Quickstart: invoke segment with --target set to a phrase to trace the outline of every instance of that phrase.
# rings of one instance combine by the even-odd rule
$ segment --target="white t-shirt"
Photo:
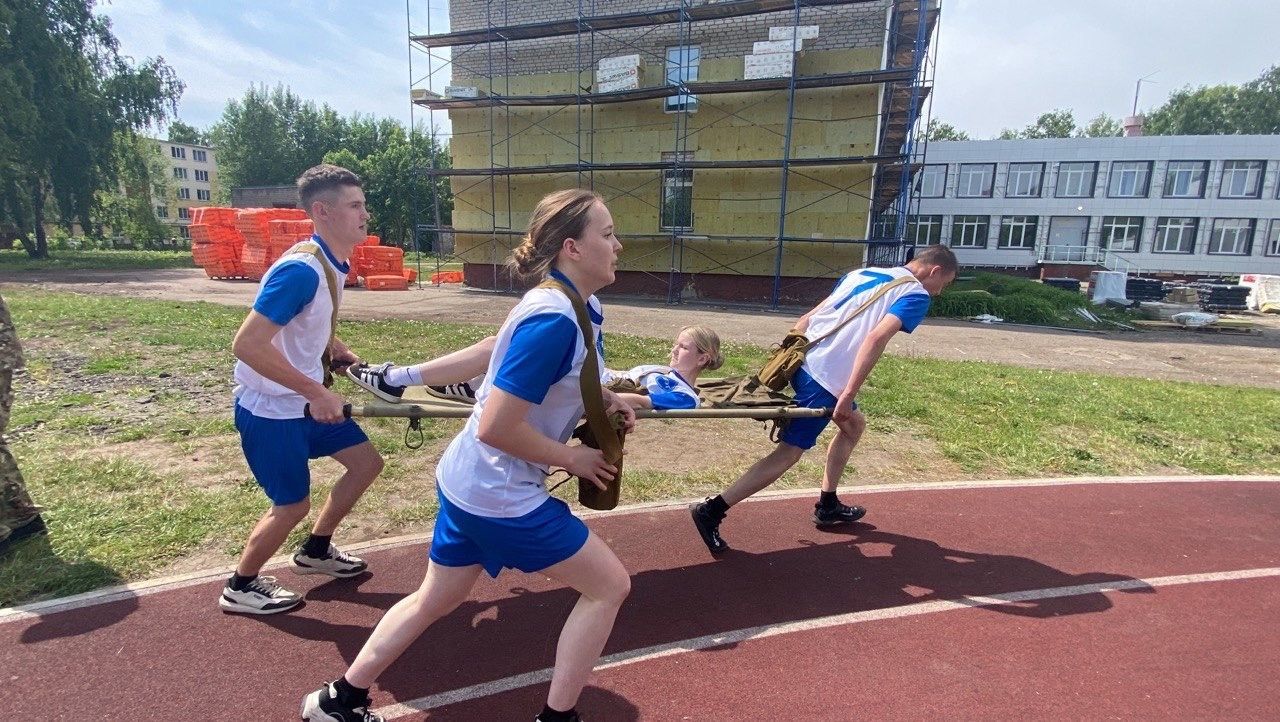
[[[646,389],[654,409],[692,409],[700,406],[700,399],[697,391],[687,380],[671,367],[662,365],[640,365],[626,371],[605,370],[602,382],[608,384],[615,380],[625,378]]]
[[[333,303],[321,262],[311,253],[299,252],[284,255],[271,266],[262,280],[252,309],[282,327],[271,342],[289,363],[308,377],[318,382],[325,378],[321,360],[331,335]],[[261,375],[242,361],[237,361],[234,368],[234,395],[238,404],[256,416],[275,419],[303,418],[306,401],[300,394]],[[311,240],[319,245],[333,271],[340,304],[343,291],[342,285],[349,268],[348,263],[339,264],[319,236],[313,236]]]
[[[865,311],[834,334],[806,352],[803,369],[831,394],[838,397],[843,391],[852,373],[856,353],[870,332],[888,314],[896,315],[902,322],[902,332],[911,333],[927,314],[931,298],[919,281],[913,280],[890,289]],[[900,277],[913,275],[907,268],[859,268],[844,276],[811,316],[805,336],[815,339],[830,331],[856,310],[882,285]]]
[[[587,352],[570,300],[558,289],[535,288],[526,293],[501,326],[487,372],[478,390],[474,407],[461,433],[448,446],[437,467],[437,486],[454,505],[476,516],[510,518],[532,512],[550,496],[544,482],[549,470],[481,443],[478,438],[479,421],[494,387],[533,403],[525,419],[538,432],[561,443],[567,442],[584,411],[579,378]],[[586,301],[596,341],[599,368],[603,369],[602,311],[594,295]],[[568,280],[552,271],[564,283]]]

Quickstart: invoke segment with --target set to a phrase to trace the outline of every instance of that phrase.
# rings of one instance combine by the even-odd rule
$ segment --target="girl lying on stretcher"
[[[688,326],[679,331],[671,350],[668,365],[640,365],[623,372],[603,368],[601,383],[618,392],[633,408],[684,409],[696,408],[700,403],[697,391],[698,378],[703,371],[718,369],[723,362],[718,335],[705,326]],[[396,366],[389,362],[376,365],[349,366],[347,373],[353,382],[381,399],[393,403],[399,402],[408,385],[426,386],[433,395],[452,400],[472,401],[481,387],[496,340],[492,335],[467,348],[415,366]]]

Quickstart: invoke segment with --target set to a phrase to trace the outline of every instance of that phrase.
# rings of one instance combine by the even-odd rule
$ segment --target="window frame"
[[[188,178],[187,169],[184,167],[173,167],[173,175],[174,179],[181,180],[187,180]]]
[[[945,216],[941,214],[929,214],[925,215],[915,215],[908,218],[905,240],[911,245],[917,247],[922,247],[930,245],[941,244],[942,240],[942,233],[945,226]],[[932,232],[926,237],[927,243],[919,243],[919,232],[922,227],[930,229],[936,228],[936,237],[932,237]],[[920,223],[921,219],[929,219],[924,223]]]
[[[181,187],[177,189],[177,198],[180,200],[190,200],[190,188],[186,187]]]
[[[1008,250],[1035,250],[1039,228],[1039,215],[1014,214],[1001,216],[1000,228],[997,241],[997,248]],[[1022,245],[1013,245],[1009,240],[1015,227],[1022,229],[1021,240],[1025,243]],[[1030,245],[1025,245],[1026,237],[1026,230],[1029,226],[1030,230]],[[1028,219],[1032,219],[1030,223],[1023,221],[1012,221],[1012,219]]]
[[[1224,217],[1220,218],[1213,218],[1206,250],[1206,255],[1221,256],[1234,256],[1247,257],[1252,255],[1253,246],[1257,225],[1257,219],[1244,217]],[[1248,233],[1245,239],[1243,252],[1225,252],[1221,250],[1213,250],[1217,243],[1220,230],[1219,224],[1225,222],[1235,222],[1237,221],[1246,221],[1246,228],[1234,230],[1244,230]],[[1239,243],[1239,236],[1237,232],[1233,247]]]
[[[1009,162],[1007,167],[1005,197],[1008,198],[1041,198],[1043,194],[1045,167],[1045,162]],[[1014,170],[1015,166],[1036,166],[1034,194],[1014,194],[1010,193],[1010,187],[1014,178],[1015,171]],[[1025,173],[1019,169],[1018,176],[1021,177]]]
[[[196,200],[205,201],[211,201],[211,191],[208,189],[196,189]]]
[[[1099,247],[1106,250],[1122,253],[1139,253],[1141,248],[1142,235],[1145,225],[1145,218],[1141,216],[1102,216],[1100,224]],[[1117,248],[1113,246],[1114,236],[1114,230],[1119,228],[1134,229],[1133,240],[1132,238],[1133,247]],[[1120,225],[1115,223],[1115,219],[1124,219],[1128,221],[1137,220],[1136,226],[1129,222]]]
[[[198,182],[209,182],[209,173],[207,170],[197,169],[194,172],[194,180]]]
[[[949,166],[945,163],[939,164],[924,164],[917,175],[915,186],[916,196],[919,198],[944,198],[946,193],[946,188],[949,171]],[[924,176],[929,169],[935,169],[942,168],[941,181],[936,195],[926,195],[924,192]]]
[[[676,45],[666,47],[664,57],[664,76],[668,85],[698,81],[701,56],[701,45]],[[663,99],[663,109],[665,113],[696,112],[698,105],[698,96],[691,94],[677,94]],[[682,54],[673,60],[673,52]],[[691,62],[687,62],[690,51],[693,56]]]
[[[1240,160],[1223,160],[1219,180],[1218,199],[1233,199],[1254,200],[1262,198],[1267,166],[1267,160]],[[1242,195],[1224,195],[1227,184],[1228,165],[1233,163],[1260,164],[1257,170],[1256,190],[1252,194]]]
[[[990,232],[990,216],[978,214],[958,214],[952,216],[951,233],[948,245],[954,249],[988,249]],[[962,228],[983,228],[980,240],[980,245],[957,245],[958,231]],[[962,221],[959,219],[983,219],[980,223],[976,222],[971,224],[967,221]]]
[[[955,198],[992,198],[994,189],[994,181],[996,173],[996,163],[962,163],[958,165]],[[987,176],[985,192],[975,195],[963,193],[961,185],[964,181],[966,169],[977,167],[985,168],[989,169],[989,175]]]
[[[1099,161],[1059,161],[1055,178],[1055,198],[1094,198],[1096,191],[1099,165]],[[1063,173],[1062,166],[1068,164],[1073,165],[1078,164],[1091,166],[1087,195],[1075,195],[1063,194],[1061,190],[1061,180]]]
[[[171,145],[171,158],[185,160],[186,158],[186,149],[179,146]]]
[[[1162,216],[1156,218],[1152,242],[1151,253],[1156,254],[1190,255],[1194,255],[1201,225],[1201,219],[1193,216]],[[1172,219],[1181,219],[1191,221],[1189,228],[1191,235],[1189,247],[1185,250],[1161,250],[1161,235],[1162,227],[1167,225]],[[1185,232],[1189,227],[1184,224],[1179,226]]]
[[[207,162],[207,151],[200,149],[192,149],[192,160],[195,162],[200,162],[202,163]]]
[[[167,204],[165,205],[155,205],[155,212],[157,219],[168,219],[169,217]]]
[[[1132,160],[1113,160],[1110,165],[1107,186],[1107,198],[1149,198],[1151,181],[1154,165],[1154,161]],[[1112,189],[1117,176],[1116,166],[1120,164],[1144,164],[1146,168],[1141,193],[1129,194],[1118,194]],[[1127,171],[1121,170],[1122,174]]]
[[[180,220],[190,220],[191,217],[190,208],[191,207],[181,206],[178,209],[178,214],[177,218]]]
[[[687,167],[678,168],[663,168],[660,177],[658,212],[659,230],[663,232],[678,233],[688,233],[694,231],[693,197],[694,169]],[[666,218],[666,207],[668,191],[673,188],[686,188],[688,195],[687,218],[688,226],[670,225],[665,224]],[[695,153],[686,151],[682,153],[672,152],[661,152],[661,159],[665,162],[673,162],[680,163],[692,161]],[[674,177],[676,173],[682,174],[680,178]]]
[[[1280,257],[1280,219],[1270,219],[1268,234],[1264,240],[1264,256],[1271,257]]]
[[[1162,198],[1179,199],[1205,199],[1210,173],[1210,162],[1206,160],[1171,160],[1166,163],[1165,174],[1162,184]],[[1172,168],[1174,164],[1199,164],[1201,175],[1199,193],[1195,195],[1178,195],[1170,192],[1169,184],[1173,173]]]

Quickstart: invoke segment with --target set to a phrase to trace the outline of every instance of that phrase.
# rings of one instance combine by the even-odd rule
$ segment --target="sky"
[[[1151,109],[1182,86],[1246,82],[1280,61],[1280,3],[1273,0],[942,0],[932,114],[979,138],[993,137],[1003,128],[1023,128],[1041,113],[1058,108],[1072,109],[1079,124],[1103,112],[1120,119],[1131,111],[1136,80],[1150,74],[1141,91],[1139,109]],[[124,53],[138,59],[162,55],[187,85],[179,107],[179,118],[200,128],[218,120],[228,99],[241,97],[252,83],[285,84],[301,97],[330,105],[345,116],[357,112],[409,121],[410,56],[417,82],[430,72],[427,54],[409,49],[405,0],[100,0],[98,11],[110,17]],[[447,32],[447,0],[409,0],[413,33]],[[448,84],[448,65],[439,60],[429,62],[436,90]]]

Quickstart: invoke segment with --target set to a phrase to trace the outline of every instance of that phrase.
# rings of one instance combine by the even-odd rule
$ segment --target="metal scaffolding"
[[[619,234],[621,238],[665,241],[671,264],[664,281],[657,272],[642,271],[665,286],[668,303],[681,303],[686,253],[720,264],[711,271],[747,275],[732,267],[769,252],[774,255],[769,307],[777,308],[790,287],[821,277],[784,277],[784,257],[791,252],[822,268],[821,274],[844,272],[803,251],[805,244],[865,244],[868,265],[897,265],[905,260],[907,220],[915,202],[911,173],[922,163],[923,144],[916,141],[932,86],[934,61],[929,42],[938,20],[938,0],[891,0],[882,67],[877,69],[749,80],[697,81],[667,78],[664,85],[597,93],[577,82],[576,92],[539,95],[511,93],[512,44],[548,38],[574,39],[576,78],[595,69],[601,46],[653,57],[653,50],[612,32],[632,28],[643,34],[661,26],[674,26],[682,47],[696,24],[770,13],[790,12],[792,27],[801,26],[802,11],[830,13],[843,6],[880,4],[884,0],[735,0],[698,4],[690,0],[655,11],[602,15],[596,13],[596,0],[577,0],[577,16],[549,22],[510,24],[508,0],[489,0],[485,6],[485,28],[433,34],[428,11],[425,34],[410,34],[411,123],[416,127],[415,110],[488,109],[489,167],[437,167],[434,154],[413,171],[430,180],[431,198],[414,200],[417,229],[437,238],[444,233],[490,237],[487,247],[475,249],[490,258],[524,230],[512,227],[512,177],[545,174],[576,176],[576,185],[598,191],[606,200],[637,197],[665,174],[696,170],[704,174],[736,169],[779,169],[775,235],[690,235],[680,229],[657,234]],[[661,161],[621,162],[596,156],[596,108],[604,106],[676,97],[714,98],[724,94],[758,94],[762,101],[786,92],[785,130],[779,135],[780,157],[753,159],[694,160],[688,152],[689,137],[709,126],[693,127],[689,102],[670,113],[674,140]],[[792,157],[794,123],[816,120],[797,116],[797,90],[878,85],[880,94],[874,153],[854,156]],[[513,131],[512,109],[537,106],[557,108],[552,115],[572,110],[577,117],[573,132],[556,134],[545,119],[532,123],[572,147],[577,162],[531,165],[513,163],[511,140],[530,128]],[[811,238],[788,233],[789,217],[816,202],[844,194],[863,199],[868,203],[868,231],[865,238]],[[487,183],[489,208],[471,207],[489,218],[488,228],[455,228],[443,223],[436,179],[450,177],[455,199]],[[489,82],[480,98],[444,97],[430,90],[440,72],[451,73],[455,67]],[[714,260],[698,247],[705,240],[765,242],[766,249],[732,261]],[[812,167],[873,165],[869,180],[843,187],[805,172]],[[788,185],[794,177],[825,187],[821,200],[788,208]],[[595,177],[600,171],[635,173],[644,181],[621,188]],[[710,99],[697,104],[747,123],[740,110],[718,106]],[[436,270],[449,261],[472,262],[457,252],[435,255]],[[491,288],[515,290],[494,264]],[[427,73],[418,76],[414,58],[426,55]],[[468,61],[477,48],[485,49],[480,68]],[[439,147],[438,125],[430,122],[432,147]],[[412,25],[411,0],[406,0],[407,21]],[[501,196],[508,207],[498,208]]]

